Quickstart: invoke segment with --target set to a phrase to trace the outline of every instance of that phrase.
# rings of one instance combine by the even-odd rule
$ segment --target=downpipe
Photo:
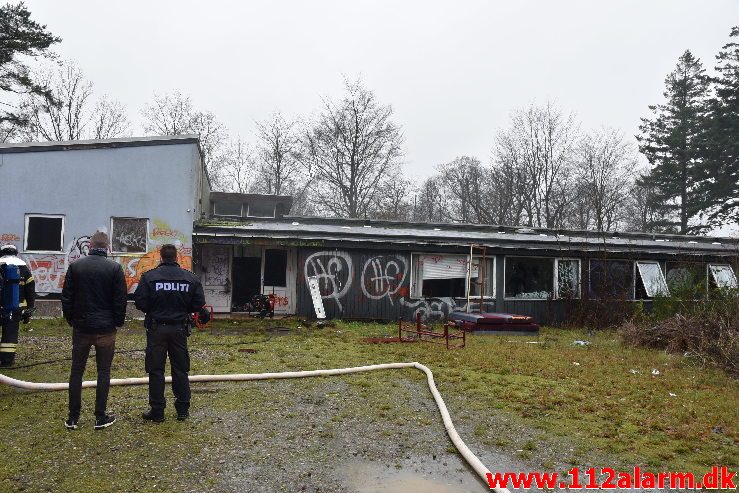
[[[421,371],[426,375],[428,386],[442,417],[443,423],[450,439],[460,454],[475,472],[480,476],[484,483],[488,485],[488,476],[491,472],[467,446],[456,431],[446,406],[435,384],[433,374],[429,368],[417,362],[408,362],[404,363],[391,363],[345,368],[251,374],[190,375],[189,382],[227,382],[333,376],[379,370],[413,368]],[[0,383],[24,390],[35,391],[59,391],[68,389],[69,383],[40,383],[24,381],[10,377],[0,373]],[[110,386],[142,385],[148,384],[148,376],[137,378],[125,378],[111,379]],[[96,386],[96,380],[82,382],[82,388],[91,388]],[[508,489],[497,487],[493,489],[496,493],[510,493]],[[171,376],[165,378],[165,383],[171,383]]]

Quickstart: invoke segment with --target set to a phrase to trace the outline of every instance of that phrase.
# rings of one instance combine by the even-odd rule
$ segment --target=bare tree
[[[228,192],[247,193],[253,191],[255,183],[254,170],[254,161],[250,148],[239,137],[227,147],[225,151],[219,158],[219,173],[211,180],[215,180],[214,187]]]
[[[218,158],[227,139],[226,127],[218,120],[212,112],[195,110],[190,97],[182,94],[178,91],[162,95],[155,95],[153,102],[145,106],[141,112],[144,119],[144,132],[150,135],[171,135],[194,134],[199,136],[205,163],[213,183],[220,183],[223,179],[218,176],[220,172],[220,164]]]
[[[267,121],[257,122],[257,159],[259,176],[257,185],[261,192],[271,194],[292,193],[307,179],[303,175],[303,141],[298,120],[286,120],[279,112],[275,112]]]
[[[392,108],[378,103],[373,92],[367,89],[359,82],[352,83],[346,82],[346,96],[338,102],[325,99],[323,110],[306,135],[309,169],[315,181],[315,202],[321,210],[337,216],[354,217],[369,217],[372,213],[371,207],[382,192],[388,178],[393,178],[400,166],[402,138],[400,127],[391,120]]]
[[[420,187],[415,191],[413,199],[413,213],[412,218],[414,221],[427,222],[444,222],[448,216],[446,200],[447,198],[443,192],[443,179],[437,174],[424,180]]]
[[[4,143],[9,142],[14,140],[19,133],[19,128],[14,123],[9,121],[0,122],[0,143]]]
[[[650,186],[641,179],[647,171],[640,173],[636,173],[635,181],[630,188],[627,200],[624,206],[625,210],[625,229],[632,231],[653,232],[658,231],[658,221],[663,215],[663,211],[654,205],[655,201],[653,195],[655,192]]]
[[[577,165],[579,197],[585,200],[593,223],[588,225],[599,231],[608,231],[618,227],[624,213],[623,209],[633,182],[633,172],[637,164],[636,151],[632,145],[625,140],[622,132],[608,128],[604,128],[599,131],[584,135],[577,150]]]
[[[520,191],[522,195],[522,207],[527,225],[554,228],[562,226],[570,203],[573,197],[574,185],[573,152],[578,136],[578,126],[573,115],[565,115],[551,103],[541,106],[533,106],[513,113],[510,128],[500,133],[497,139],[498,144],[497,161],[505,163],[520,177]]]
[[[444,197],[445,209],[445,219],[452,222],[473,223],[479,223],[490,222],[490,212],[489,195],[486,190],[489,185],[489,169],[485,168],[476,157],[461,156],[448,163],[441,165],[437,169],[442,185],[439,191]]]
[[[373,217],[378,219],[397,220],[411,220],[413,216],[413,208],[411,204],[411,181],[398,172],[397,175],[386,180],[381,192],[374,197],[375,202],[371,208]]]
[[[125,135],[128,131],[129,125],[125,110],[119,102],[111,100],[104,96],[99,99],[95,99],[92,82],[86,80],[82,71],[73,62],[67,62],[42,68],[36,76],[50,90],[45,93],[25,95],[21,103],[21,113],[27,125],[21,130],[22,137],[28,140],[64,141],[69,140],[114,138]]]

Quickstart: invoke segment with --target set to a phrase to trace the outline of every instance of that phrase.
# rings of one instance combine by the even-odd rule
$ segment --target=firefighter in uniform
[[[191,394],[188,377],[190,362],[187,345],[187,340],[190,330],[190,314],[196,312],[203,322],[207,322],[210,317],[209,312],[204,309],[205,300],[202,285],[198,278],[191,272],[181,268],[177,263],[177,249],[173,244],[162,245],[160,250],[161,262],[159,266],[143,274],[134,293],[135,306],[146,314],[145,323],[147,338],[145,361],[146,371],[149,375],[149,400],[150,410],[141,415],[145,420],[160,422],[164,421],[164,410],[166,403],[164,395],[165,385],[165,378],[164,374],[167,355],[169,355],[172,374],[172,387],[175,398],[175,407],[178,421],[188,419]]]
[[[34,310],[35,296],[35,283],[31,272],[25,262],[17,256],[18,252],[17,248],[12,244],[0,245],[0,269],[4,278],[2,290],[3,294],[0,309],[0,323],[2,327],[2,336],[0,340],[0,367],[8,367],[13,365],[15,359],[19,333],[19,325],[21,321],[28,323]]]

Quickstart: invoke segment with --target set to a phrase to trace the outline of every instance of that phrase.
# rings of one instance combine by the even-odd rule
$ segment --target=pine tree
[[[700,190],[706,205],[705,219],[711,224],[716,226],[730,222],[739,223],[739,25],[732,29],[730,37],[735,39],[724,45],[716,58],[718,64],[715,68],[718,76],[712,79],[714,86],[714,96],[709,100],[706,121],[704,149],[704,162],[700,169],[701,173]]]
[[[16,5],[7,4],[0,7],[0,92],[20,94],[25,94],[29,93],[47,95],[51,94],[44,87],[33,80],[24,59],[32,58],[49,55],[48,49],[53,44],[62,40],[47,31],[45,25],[41,25],[30,18],[30,13],[22,2]],[[11,111],[0,111],[0,123],[22,124],[22,118]],[[6,110],[14,106],[10,103],[3,101]]]
[[[652,167],[647,175],[639,180],[641,185],[653,190],[650,206],[659,211],[661,218],[653,226],[658,229],[683,233],[700,231],[701,226],[689,226],[689,220],[697,214],[704,205],[696,186],[697,179],[704,119],[709,88],[709,81],[699,59],[695,58],[690,51],[686,51],[679,59],[675,70],[666,77],[665,103],[648,107],[654,114],[652,118],[643,118],[640,127],[641,135],[637,136],[640,151],[645,155]]]

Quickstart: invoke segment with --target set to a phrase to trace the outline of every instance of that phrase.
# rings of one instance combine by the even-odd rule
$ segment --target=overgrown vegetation
[[[643,309],[637,309],[636,314],[620,328],[620,333],[627,344],[665,350],[669,353],[684,355],[686,359],[698,362],[700,366],[713,365],[722,368],[734,377],[739,377],[739,292],[735,288],[712,291],[710,297],[699,300],[694,299],[695,293],[691,290],[668,297],[655,298],[651,313],[645,313]]]

